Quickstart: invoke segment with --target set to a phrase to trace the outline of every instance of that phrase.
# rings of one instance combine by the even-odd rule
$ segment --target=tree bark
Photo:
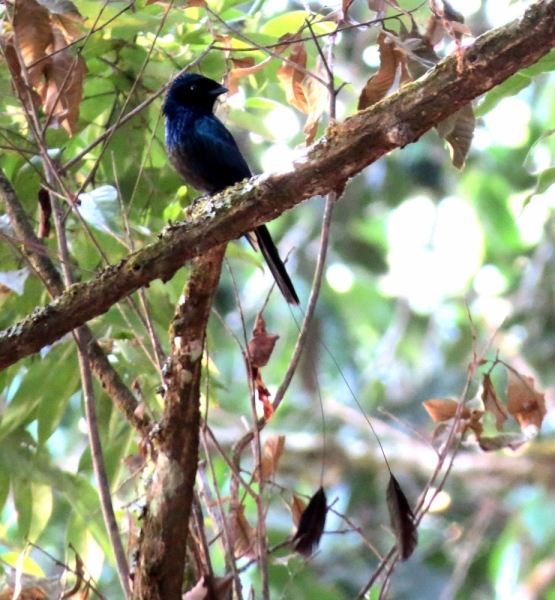
[[[199,405],[201,372],[206,328],[214,295],[218,284],[226,244],[211,249],[207,254],[193,261],[191,273],[183,293],[184,302],[178,304],[170,330],[172,353],[166,372],[166,386],[163,417],[157,432],[156,466],[147,494],[147,500],[139,545],[133,597],[139,600],[180,600],[186,552],[188,530],[198,458],[200,415]]]

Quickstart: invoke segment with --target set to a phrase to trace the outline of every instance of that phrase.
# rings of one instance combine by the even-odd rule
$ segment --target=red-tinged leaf
[[[244,505],[240,505],[232,511],[231,518],[231,529],[234,552],[234,556],[238,558],[245,556],[252,558],[256,558],[256,529],[249,524],[244,514],[245,509]]]
[[[464,107],[437,125],[436,128],[440,137],[446,140],[449,144],[452,163],[457,169],[462,169],[469,151],[473,137],[476,121],[472,106],[469,104]]]
[[[516,419],[523,433],[530,437],[535,429],[536,433],[541,427],[544,418],[546,414],[545,395],[537,391],[534,386],[534,379],[529,376],[522,375],[513,369],[507,367],[508,375],[507,404],[508,412]]]
[[[496,420],[496,427],[499,432],[502,431],[504,422],[508,419],[506,408],[498,398],[489,374],[485,374],[483,380],[482,400],[484,404],[485,409],[493,414]]]
[[[260,473],[262,480],[268,480],[272,478],[277,470],[278,465],[284,449],[285,441],[285,436],[275,435],[270,435],[264,444]]]
[[[436,21],[435,25],[428,24],[426,34],[432,46],[441,41],[446,33],[450,35],[453,39],[460,40],[463,35],[472,35],[470,30],[464,23],[464,18],[462,14],[454,10],[447,0],[443,0],[441,7],[435,3],[431,3],[430,7],[433,14],[431,20]]]
[[[263,403],[264,417],[267,422],[270,421],[274,413],[274,409],[270,399],[271,396],[269,391],[263,382],[261,376],[260,369],[255,366],[252,370],[253,381],[260,401]]]
[[[302,513],[298,529],[293,539],[293,546],[296,552],[308,557],[317,549],[325,527],[326,516],[327,512],[327,501],[325,493],[321,486],[318,491],[311,498],[306,508]]]
[[[385,97],[395,83],[396,75],[400,67],[402,54],[397,48],[393,40],[382,31],[379,35],[377,41],[379,49],[380,63],[379,70],[368,80],[359,97],[358,104],[358,110],[363,110],[376,103]]]
[[[422,403],[424,407],[434,422],[442,422],[447,421],[455,416],[459,406],[459,402],[451,399],[432,399]],[[465,406],[463,409],[461,417],[464,419],[470,418],[471,414],[469,409]]]
[[[412,554],[418,542],[418,534],[414,514],[406,497],[395,477],[390,472],[390,478],[387,490],[387,502],[391,523],[397,542],[397,547],[401,561],[407,560]]]
[[[253,330],[253,335],[248,344],[248,352],[250,363],[253,368],[259,368],[267,365],[279,336],[274,334],[268,334],[266,328],[265,322],[261,312],[258,312]]]
[[[289,507],[291,511],[292,515],[293,524],[298,528],[303,514],[305,510],[307,505],[305,501],[295,494],[293,494],[293,500],[291,506]]]
[[[308,102],[303,92],[302,83],[305,77],[305,72],[295,67],[295,63],[306,70],[307,54],[303,43],[295,43],[289,56],[289,61],[294,64],[284,62],[277,71],[278,78],[285,88],[287,102],[304,113],[309,113]]]
[[[14,33],[18,43],[24,63],[28,68],[29,80],[32,86],[36,88],[40,83],[44,72],[49,62],[47,58],[47,48],[54,43],[49,11],[34,0],[17,0],[15,4],[15,12],[13,24]]]

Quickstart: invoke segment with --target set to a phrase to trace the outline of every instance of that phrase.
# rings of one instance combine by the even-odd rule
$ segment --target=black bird
[[[214,80],[199,75],[186,73],[177,77],[172,84],[167,94],[163,108],[163,112],[166,118],[166,147],[171,163],[187,184],[206,194],[215,194],[234,184],[252,176],[251,172],[232,135],[218,118],[213,114],[214,104],[218,96],[229,90]],[[246,236],[254,247],[259,247],[270,269],[277,284],[289,304],[299,305],[299,300],[293,285],[266,226],[262,225]]]

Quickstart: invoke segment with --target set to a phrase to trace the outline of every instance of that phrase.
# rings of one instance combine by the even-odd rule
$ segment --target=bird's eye
[[[195,91],[197,88],[197,84],[193,84],[195,83],[191,84],[189,89],[191,90],[189,91]]]

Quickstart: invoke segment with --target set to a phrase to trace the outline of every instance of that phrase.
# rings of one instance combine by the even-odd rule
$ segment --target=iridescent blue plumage
[[[232,135],[213,113],[213,108],[217,97],[228,90],[224,87],[212,80],[197,74],[185,74],[176,78],[169,90],[164,104],[163,111],[166,118],[166,147],[171,163],[187,184],[204,193],[213,194],[252,176],[251,172]],[[280,289],[288,302],[294,304],[300,304],[297,295],[283,263],[265,225],[259,227],[253,232],[257,243]]]

